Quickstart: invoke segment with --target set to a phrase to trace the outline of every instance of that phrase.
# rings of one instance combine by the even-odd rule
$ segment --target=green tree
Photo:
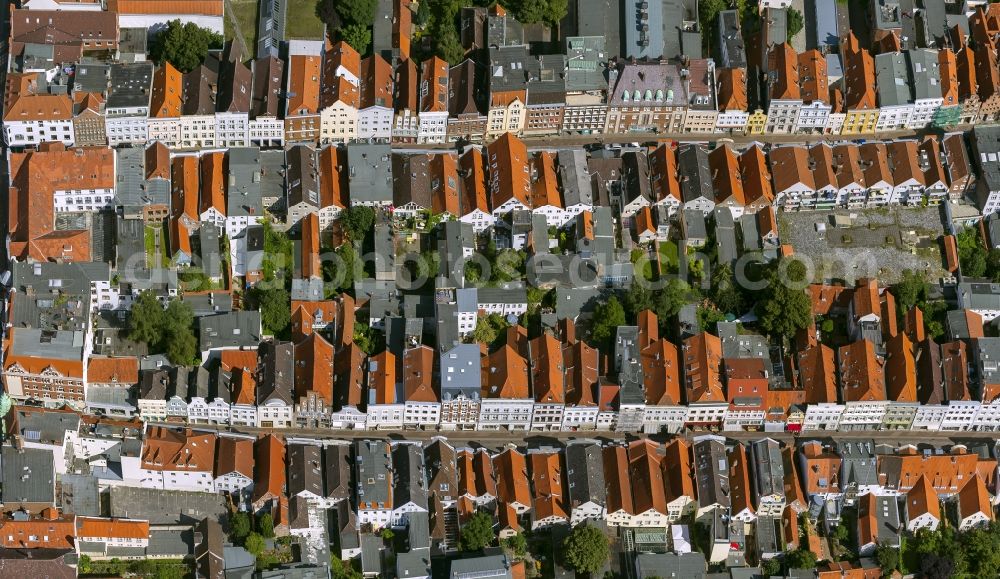
[[[772,558],[762,562],[761,567],[761,575],[764,577],[781,576],[781,563],[776,559]]]
[[[594,526],[587,524],[577,526],[563,541],[563,555],[567,567],[581,573],[593,573],[602,568],[609,557],[610,552],[607,538],[601,530]]]
[[[290,296],[287,290],[282,287],[270,288],[264,288],[256,286],[247,291],[247,299],[249,308],[260,312],[262,326],[265,333],[277,336],[286,336],[289,329],[290,323]]]
[[[251,532],[251,523],[249,515],[244,512],[240,511],[233,514],[230,520],[230,536],[234,543],[238,545],[242,545]]]
[[[625,315],[623,307],[617,298],[613,296],[604,303],[598,304],[595,308],[591,322],[591,339],[594,344],[602,348],[610,349],[610,343],[614,336],[617,327],[625,324]]]
[[[895,298],[901,312],[907,312],[926,297],[928,290],[928,285],[923,276],[919,273],[912,270],[906,269],[903,273],[902,279],[891,288],[892,293]]]
[[[802,288],[792,288],[779,274],[780,267],[771,271],[768,275],[768,289],[756,303],[755,310],[760,328],[769,335],[786,339],[791,339],[797,331],[808,326],[812,319],[812,306],[809,297]],[[791,266],[785,270],[789,277],[793,282]]]
[[[128,320],[128,334],[130,339],[148,344],[156,344],[163,338],[161,333],[165,314],[164,309],[159,301],[152,292],[147,290],[142,292],[133,303]]]
[[[163,353],[175,364],[189,364],[197,353],[197,340],[193,332],[194,315],[191,306],[179,299],[172,299],[164,310],[155,296],[149,291],[141,293],[130,312],[128,324],[130,339],[146,343],[150,353]]]
[[[891,575],[892,571],[898,569],[900,560],[900,552],[899,548],[889,545],[883,544],[879,544],[876,549],[876,559],[882,570],[882,576],[887,577]]]
[[[630,286],[623,299],[623,306],[625,310],[627,319],[631,321],[636,320],[636,317],[641,311],[654,309],[654,294],[645,283],[635,282]]]
[[[978,250],[970,254],[967,260],[962,266],[962,274],[969,277],[982,277],[986,274],[987,266],[986,251]]]
[[[372,41],[372,31],[370,26],[363,23],[352,23],[340,28],[338,32],[340,39],[344,41],[356,50],[361,54],[366,54]]]
[[[457,65],[465,60],[466,54],[453,24],[446,24],[441,26],[437,27],[435,38],[435,54],[452,65]]]
[[[263,537],[256,532],[249,534],[245,541],[244,548],[249,552],[255,556],[259,556],[265,551],[265,542]]]
[[[460,551],[479,551],[493,543],[495,536],[493,528],[493,521],[491,516],[482,512],[477,512],[463,525],[460,531],[459,544]]]
[[[744,309],[744,301],[742,292],[736,285],[731,265],[726,263],[716,268],[712,275],[712,293],[711,297],[716,306],[723,312],[737,314],[742,314]]]
[[[355,277],[355,270],[358,266],[358,255],[353,243],[348,240],[334,251],[337,259],[329,260],[324,260],[322,265],[324,281],[340,291],[349,291],[353,289]]]
[[[355,322],[353,340],[361,350],[370,355],[378,353],[385,349],[385,338],[382,332],[367,325]]]
[[[274,531],[273,519],[271,513],[263,513],[258,521],[258,529],[261,535],[265,538],[272,538],[275,536]]]
[[[804,24],[804,19],[802,13],[798,10],[790,7],[787,11],[787,38],[790,40],[796,36],[802,29]]]
[[[962,230],[956,235],[956,243],[958,250],[961,272],[964,276],[971,277],[981,277],[986,274],[987,266],[987,253],[986,249],[983,245],[982,240],[976,228],[970,227]]]
[[[523,559],[527,552],[527,541],[525,537],[522,533],[518,533],[510,537],[506,538],[501,541],[502,546],[510,550],[516,558]]]
[[[816,555],[807,549],[801,548],[787,554],[785,557],[785,561],[788,567],[794,569],[810,569],[815,568],[817,560]]]
[[[395,535],[392,529],[387,528],[383,528],[380,534],[381,538],[386,541],[389,541],[393,539]]]
[[[341,213],[340,220],[343,227],[350,239],[356,242],[362,242],[369,231],[373,229],[375,217],[375,213],[373,208],[365,206],[353,206],[346,209]]]
[[[502,315],[496,313],[492,313],[484,317],[480,317],[477,321],[476,327],[472,333],[472,340],[475,342],[489,345],[494,343],[503,331],[510,325]]]
[[[375,19],[378,1],[376,0],[335,0],[334,5],[336,11],[341,20],[347,24],[357,23],[370,25]]]
[[[343,561],[332,555],[330,569],[332,579],[362,579],[362,574],[356,569],[351,561]]]
[[[692,295],[691,287],[684,281],[678,278],[672,278],[667,283],[665,287],[656,295],[654,305],[654,311],[660,319],[664,319],[676,316],[684,306],[691,301]]]
[[[192,22],[182,23],[178,18],[167,23],[167,27],[158,34],[154,40],[150,54],[157,63],[169,62],[181,72],[189,72],[199,66],[204,60],[209,49],[221,48],[223,44],[223,37],[209,30],[198,26]]]
[[[709,331],[713,331],[716,323],[726,320],[724,313],[713,307],[709,307],[699,306],[696,311],[696,315],[699,326],[702,330]]]

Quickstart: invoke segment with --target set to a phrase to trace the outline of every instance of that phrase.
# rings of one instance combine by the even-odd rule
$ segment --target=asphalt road
[[[782,135],[729,135],[724,133],[712,134],[670,133],[635,133],[592,135],[570,135],[524,136],[520,137],[529,149],[550,149],[598,144],[646,143],[656,141],[670,141],[703,143],[728,141],[736,145],[746,145],[756,142],[767,144],[807,144],[825,141],[838,142],[853,140],[888,140],[920,137],[930,134],[939,134],[940,131],[925,129],[919,131],[905,130],[880,132],[873,135],[800,134]],[[430,150],[456,150],[456,143],[430,144],[401,143],[393,146],[394,151],[403,153],[408,152],[424,152]],[[972,125],[959,125],[947,132],[958,132],[972,129]]]

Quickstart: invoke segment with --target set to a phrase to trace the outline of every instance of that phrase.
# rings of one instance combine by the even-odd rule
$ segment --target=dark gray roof
[[[495,15],[491,13],[487,13],[486,22],[486,38],[487,46],[493,47],[518,46],[525,44],[524,26],[511,15],[506,14],[502,16]]]
[[[167,388],[170,381],[170,374],[166,368],[161,368],[157,369],[144,369],[140,370],[140,385],[139,398],[146,400],[165,400],[167,397]]]
[[[19,327],[11,330],[12,344],[8,353],[18,356],[36,357],[65,360],[83,360],[84,333],[77,331],[56,331]]]
[[[622,187],[625,204],[640,198],[652,203],[651,185],[649,177],[649,169],[647,155],[641,151],[628,151],[622,155],[623,164],[622,171]]]
[[[907,71],[907,60],[903,53],[883,53],[875,56],[875,66],[876,72],[878,100],[880,107],[903,105],[913,102],[912,91]]]
[[[65,513],[80,516],[101,516],[101,511],[98,483],[97,477],[89,475],[80,475],[68,473],[60,476],[60,497],[59,504]]]
[[[693,144],[680,147],[677,155],[678,173],[681,183],[682,200],[686,203],[701,197],[714,202],[714,195],[712,189],[711,174],[708,159],[708,152],[704,146]]]
[[[253,71],[254,77],[252,98],[250,110],[250,119],[261,117],[277,117],[282,100],[284,69],[284,61],[274,56],[268,56],[255,59],[253,65]]]
[[[1000,191],[1000,126],[977,125],[974,129],[972,141],[973,149],[973,162],[977,169],[976,176],[985,185],[980,188],[983,193]],[[977,201],[977,207],[982,210],[987,200],[981,193]]]
[[[110,76],[110,88],[106,103],[106,110],[125,108],[149,107],[150,102],[153,67],[151,62],[140,62],[136,63],[115,63],[111,65]]]
[[[569,507],[574,508],[589,501],[599,505],[606,505],[606,491],[603,466],[602,451],[600,444],[595,441],[577,441],[567,444],[565,450],[566,470],[566,481],[568,489]]]
[[[11,286],[21,292],[32,292],[39,294],[54,292],[77,295],[90,295],[91,283],[99,281],[110,281],[111,277],[109,264],[101,262],[58,263],[52,262],[15,262],[12,268]]]
[[[110,513],[112,517],[148,520],[153,525],[182,524],[193,524],[207,516],[217,520],[227,512],[225,499],[221,494],[180,491],[166,491],[162,489],[122,486],[115,485],[110,488],[109,495]]]
[[[473,579],[477,577],[488,577],[492,579],[512,579],[511,562],[504,554],[498,554],[458,559],[451,561],[448,579]]]
[[[255,147],[238,147],[227,150],[227,210],[226,217],[238,217],[252,215],[263,215],[261,181],[260,150]]]
[[[406,443],[395,444],[392,450],[393,480],[393,491],[392,495],[394,508],[398,508],[410,502],[423,509],[427,509],[427,491],[424,470],[423,450],[420,444]]]
[[[841,471],[841,487],[854,486],[874,485],[878,484],[878,476],[875,452],[875,441],[870,440],[846,441],[834,441],[836,452],[841,458],[842,462]]]
[[[564,78],[567,65],[566,58],[563,54],[536,55],[528,60],[523,64],[528,76],[527,93],[527,105],[537,105],[565,103],[566,98],[566,84]]]
[[[379,144],[363,144],[357,143],[347,146],[349,174],[349,190],[352,204],[379,203],[392,203],[392,168],[390,158],[391,149],[389,145]]]
[[[244,62],[245,58],[242,48],[242,43],[230,40],[226,43],[220,68],[217,102],[217,108],[218,112],[243,113],[248,113],[250,106],[253,80],[252,71]]]
[[[491,92],[525,90],[527,87],[527,67],[530,66],[529,61],[533,59],[529,54],[527,46],[517,45],[518,46],[491,47],[489,51],[490,69],[489,83]]]
[[[701,58],[701,50],[700,34],[698,26],[698,0],[661,0],[662,4],[663,48],[661,57],[671,59],[686,56],[692,58]]]
[[[322,496],[337,501],[349,499],[352,491],[351,473],[351,446],[344,444],[334,444],[323,447],[323,464],[324,474],[323,481],[324,485]]]
[[[736,244],[736,226],[733,220],[733,213],[727,208],[723,207],[715,210],[715,239],[719,246],[719,263],[735,263],[739,256],[739,249]]]
[[[111,67],[106,64],[90,62],[82,62],[75,67],[73,79],[73,92],[87,92],[104,94],[108,91],[110,80],[110,73]]]
[[[220,245],[220,233],[218,228],[212,223],[202,223],[198,230],[199,244],[199,249],[201,260],[201,268],[204,274],[210,278],[215,279],[222,277],[222,261]],[[215,296],[217,300],[221,296]],[[231,306],[231,295],[229,301]]]
[[[566,39],[566,62],[565,87],[568,92],[584,92],[602,90],[606,90],[608,86],[606,74],[606,67],[610,56],[608,48],[616,52],[615,47],[607,47],[605,38],[601,36],[574,36]]]
[[[622,40],[621,35],[623,4],[622,0],[578,0],[576,9],[577,21],[577,29],[576,34],[580,36],[588,36],[601,37],[605,39],[607,51],[611,55],[617,55],[621,53]]]
[[[231,348],[257,346],[261,339],[261,324],[260,311],[233,311],[199,318],[199,343],[202,351],[218,348]]]
[[[413,548],[409,551],[397,554],[396,559],[396,576],[401,578],[410,577],[414,577],[431,576],[431,557],[429,548]],[[423,517],[427,518],[425,512]]]
[[[424,449],[425,465],[427,473],[428,487],[429,492],[437,494],[442,500],[453,500],[457,497],[458,481],[456,466],[456,451],[444,438],[436,438]]]
[[[725,508],[730,507],[729,466],[728,456],[725,446],[725,439],[711,435],[696,437],[693,441],[693,455],[698,498],[700,505],[705,506],[718,504]]]
[[[257,387],[257,404],[261,405],[272,399],[279,399],[288,405],[292,405],[292,397],[295,361],[293,344],[289,342],[280,342],[272,340],[260,343],[258,350]]]
[[[389,446],[385,441],[373,440],[357,440],[355,444],[357,491],[354,497],[355,501],[378,505],[385,510],[391,510],[392,463]]]
[[[331,532],[331,536],[336,531],[339,537],[339,545],[342,550],[356,549],[360,547],[360,539],[356,524],[356,519],[355,514],[348,501],[340,501],[332,508],[328,510],[328,527]]]
[[[753,486],[757,498],[772,495],[783,495],[784,467],[779,443],[771,439],[756,440],[750,444],[750,452],[753,465],[751,471],[753,475]]]
[[[683,577],[687,579],[697,579],[705,577],[707,566],[705,556],[701,553],[693,552],[679,555],[672,553],[661,554],[657,553],[640,553],[636,555],[635,568],[637,579],[646,579],[652,577]]]
[[[564,207],[570,207],[577,204],[588,205],[593,205],[593,190],[591,184],[591,176],[587,164],[587,153],[581,149],[560,149],[558,153],[560,180],[562,186]]]
[[[296,145],[287,151],[286,156],[288,166],[286,182],[286,186],[288,201],[288,207],[292,207],[302,203],[310,205],[318,209],[320,205],[319,186],[319,176],[315,152],[313,148],[307,145]]]
[[[383,568],[383,557],[384,543],[381,536],[369,533],[365,533],[360,536],[361,558],[361,567],[362,573],[366,576],[382,576]]]
[[[481,394],[481,355],[479,346],[475,344],[459,344],[453,347],[442,348],[440,363],[442,380],[441,389],[441,395],[442,401],[450,401],[461,396],[474,400],[478,400]]]
[[[124,208],[124,213],[128,215],[140,212],[146,205],[155,204],[169,205],[170,199],[170,190],[168,181],[161,179],[146,180],[145,157],[145,151],[141,148],[120,148],[115,151],[116,161],[115,204]],[[119,251],[118,259],[120,264],[128,263]]]
[[[309,444],[289,444],[287,447],[288,479],[287,487],[289,496],[295,496],[307,491],[318,497],[323,497],[323,486],[322,453],[320,447]]]
[[[718,13],[718,22],[717,26],[720,44],[719,46],[721,61],[720,67],[745,68],[747,65],[746,52],[740,24],[738,10],[725,10]]]
[[[185,116],[192,115],[213,115],[216,111],[216,99],[215,90],[218,84],[219,74],[219,61],[216,55],[208,54],[203,64],[191,71],[184,74],[183,82],[182,112]]]
[[[55,497],[54,476],[54,459],[51,449],[23,448],[19,450],[9,446],[3,446],[0,450],[0,463],[2,463],[2,487],[0,495],[5,506],[15,508],[20,503],[39,503],[54,504]]]

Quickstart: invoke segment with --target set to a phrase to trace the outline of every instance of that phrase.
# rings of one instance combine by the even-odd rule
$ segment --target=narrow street
[[[661,433],[652,434],[597,431],[590,432],[534,431],[525,432],[489,431],[427,431],[419,430],[389,431],[365,430],[335,430],[324,428],[299,428],[281,429],[203,424],[190,424],[193,430],[205,432],[230,433],[236,435],[258,436],[264,434],[279,434],[288,438],[310,438],[349,441],[363,439],[387,439],[397,441],[416,441],[425,442],[437,437],[445,438],[457,446],[498,448],[507,444],[526,445],[532,447],[563,444],[575,440],[591,439],[603,442],[623,442],[646,438],[663,442],[680,435],[689,441],[699,436],[713,434],[746,443],[764,438],[771,438],[786,444],[795,444],[796,440],[874,440],[878,443],[899,446],[918,442],[938,446],[971,441],[990,442],[997,439],[996,432],[884,431],[809,431],[798,435],[788,432],[733,432],[685,431],[678,435]],[[152,422],[148,424],[177,428],[183,425],[171,422]]]

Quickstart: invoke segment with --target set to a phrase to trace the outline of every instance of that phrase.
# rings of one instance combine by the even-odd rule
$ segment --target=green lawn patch
[[[255,0],[231,0],[232,13],[236,20],[242,33],[244,42],[247,49],[253,55],[256,50],[256,35],[258,2]],[[227,30],[232,28],[229,17],[226,20],[227,31],[227,38],[235,37],[235,30]]]
[[[672,271],[676,271],[679,266],[678,249],[676,243],[671,241],[660,242],[659,249],[659,253],[664,264]]]
[[[298,39],[307,39],[320,40],[325,37],[325,25],[316,15],[316,0],[288,0],[285,24],[285,35],[287,40]]]

